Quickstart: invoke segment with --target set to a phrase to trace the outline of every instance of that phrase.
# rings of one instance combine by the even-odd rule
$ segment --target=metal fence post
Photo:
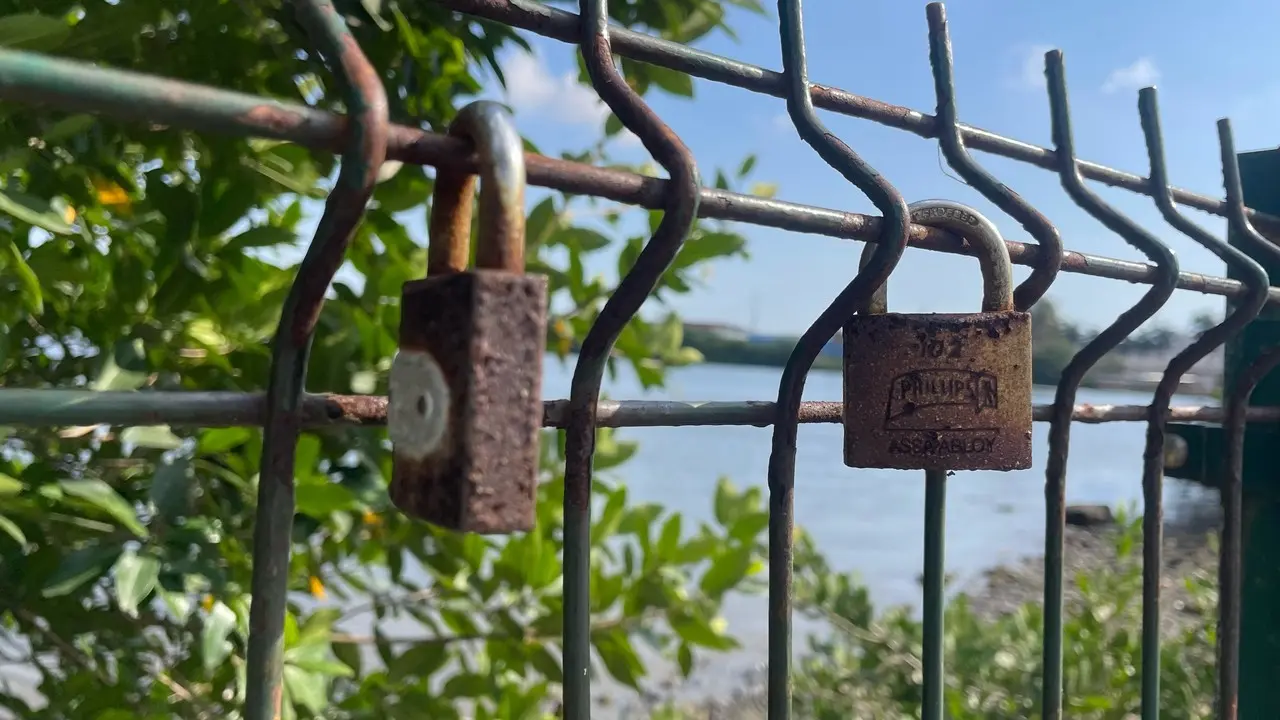
[[[1274,448],[1280,436],[1273,424],[1249,423],[1246,431],[1243,474],[1242,583],[1239,708],[1239,720],[1271,720],[1280,716],[1280,480]],[[1167,475],[1217,485],[1226,443],[1221,426],[1177,423],[1169,426],[1170,435],[1182,438],[1186,444],[1185,459]],[[1280,345],[1280,308],[1267,308],[1225,347],[1224,388],[1233,388],[1235,381],[1261,354]],[[1264,213],[1280,210],[1280,148],[1238,154],[1245,204]],[[1280,373],[1272,373],[1261,381],[1252,395],[1251,408],[1280,407]],[[1272,282],[1280,278],[1280,264],[1269,254],[1258,253],[1234,230],[1229,233],[1229,243],[1262,264]],[[1229,275],[1235,279],[1239,273],[1230,269]]]

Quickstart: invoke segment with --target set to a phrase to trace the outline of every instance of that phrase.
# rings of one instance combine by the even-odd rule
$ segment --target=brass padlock
[[[526,531],[534,527],[542,405],[542,364],[546,345],[547,279],[524,273],[525,171],[522,141],[505,107],[481,100],[464,107],[449,128],[449,134],[470,139],[476,147],[482,180],[475,269],[468,269],[474,175],[452,168],[438,169],[430,217],[427,278],[403,285],[399,350],[390,372],[388,423],[395,456],[389,496],[404,514],[453,530],[490,534]]]
[[[843,328],[845,465],[863,468],[945,470],[1010,470],[1031,468],[1032,390],[1032,342],[1030,313],[1014,311],[1012,270],[1007,248],[996,226],[972,208],[951,201],[927,200],[909,205],[912,222],[955,231],[978,249],[985,285],[981,314],[888,314],[887,294],[883,286],[863,310],[849,319]]]

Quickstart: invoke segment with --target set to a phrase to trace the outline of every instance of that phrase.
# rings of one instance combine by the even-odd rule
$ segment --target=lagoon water
[[[920,472],[849,469],[842,462],[842,428],[837,424],[800,427],[796,468],[795,518],[807,530],[835,570],[855,571],[867,585],[877,606],[918,603],[923,555],[923,478]],[[687,516],[685,521],[712,520],[712,498],[718,477],[729,477],[737,486],[765,485],[771,438],[770,428],[740,427],[621,428],[619,438],[640,442],[636,456],[613,474],[626,483],[632,500],[658,502]],[[1028,471],[957,473],[948,484],[946,545],[947,569],[960,587],[973,582],[984,569],[1042,552],[1044,527],[1043,473],[1047,447],[1047,423],[1036,423],[1034,430],[1034,468]],[[1072,430],[1066,495],[1069,502],[1141,507],[1141,459],[1146,424],[1127,422],[1096,425],[1076,424]],[[605,394],[609,399],[694,400],[775,400],[781,368],[702,365],[670,370],[666,387],[646,394],[621,363],[619,377],[605,381]],[[764,659],[767,623],[763,596],[733,597],[724,611],[731,629],[743,642],[743,649],[728,662],[719,657],[705,685],[719,685],[724,673],[739,673]],[[1165,488],[1167,517],[1207,498],[1205,489],[1169,478]],[[838,400],[841,396],[840,374],[814,371],[806,381],[805,400]],[[1150,402],[1150,393],[1082,389],[1078,403],[1144,405]],[[547,399],[567,397],[572,368],[549,357],[543,394]],[[1174,405],[1217,404],[1210,397],[1178,396]],[[1052,387],[1037,387],[1034,402],[1051,403]]]

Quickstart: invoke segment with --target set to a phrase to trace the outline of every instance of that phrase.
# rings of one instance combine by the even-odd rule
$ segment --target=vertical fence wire
[[[783,371],[774,412],[768,479],[770,493],[769,718],[790,719],[791,598],[796,440],[806,374],[823,347],[852,313],[886,311],[885,283],[903,254],[911,233],[910,212],[898,191],[820,123],[814,109],[817,96],[825,107],[937,138],[944,155],[965,181],[1024,226],[1041,245],[1033,254],[1033,271],[1013,296],[1020,311],[1044,295],[1066,262],[1059,233],[1045,217],[973,161],[965,143],[1057,170],[1063,188],[1076,203],[1154,262],[1125,271],[1152,287],[1072,358],[1061,375],[1050,417],[1049,458],[1046,470],[1045,619],[1043,718],[1061,718],[1063,559],[1065,477],[1075,397],[1086,371],[1162,307],[1177,285],[1198,287],[1181,275],[1171,250],[1085,188],[1085,175],[1152,196],[1166,221],[1233,267],[1244,283],[1216,291],[1237,300],[1229,315],[1170,360],[1148,408],[1144,454],[1142,718],[1159,718],[1159,698],[1163,443],[1171,398],[1187,370],[1255,319],[1272,294],[1266,273],[1257,262],[1187,220],[1174,205],[1182,201],[1223,215],[1251,250],[1280,258],[1280,250],[1256,231],[1249,219],[1275,220],[1245,208],[1230,123],[1221,119],[1219,129],[1226,199],[1222,203],[1174,189],[1168,182],[1154,88],[1140,91],[1139,108],[1152,172],[1149,180],[1085,163],[1074,154],[1062,53],[1045,54],[1054,146],[1053,154],[958,124],[951,50],[944,6],[934,2],[927,6],[937,117],[908,113],[893,121],[883,103],[808,84],[800,0],[778,0],[783,73],[772,73],[627,31],[617,31],[632,57],[787,98],[789,116],[803,140],[873,201],[884,217],[857,236],[868,241],[856,276],[801,336]],[[294,504],[293,469],[296,442],[309,412],[304,408],[307,357],[324,298],[372,192],[378,169],[389,152],[420,161],[441,153],[430,133],[390,127],[382,81],[357,46],[331,0],[295,0],[299,19],[341,86],[349,116],[346,120],[311,109],[263,102],[253,116],[222,102],[249,103],[249,97],[121,72],[88,69],[79,81],[64,60],[26,67],[30,55],[0,50],[2,97],[35,87],[33,97],[71,108],[134,117],[159,113],[195,127],[292,139],[312,147],[343,148],[341,171],[285,303],[273,347],[271,374],[260,422],[265,426],[254,542],[246,719],[267,720],[280,714],[283,637]],[[705,196],[691,152],[626,83],[614,65],[606,0],[580,0],[580,18],[525,0],[442,0],[484,16],[506,13],[539,18],[533,29],[558,38],[572,21],[592,85],[625,127],[634,132],[672,178],[632,192],[627,198],[660,197],[646,206],[663,209],[663,219],[583,340],[566,410],[564,672],[566,718],[590,718],[590,524],[591,468],[602,378],[616,337],[641,307],[679,250]],[[1250,396],[1256,384],[1280,363],[1280,348],[1259,357],[1236,381],[1225,401],[1226,454],[1223,460],[1217,718],[1235,720],[1238,702],[1243,443]],[[926,472],[924,719],[941,720],[944,711],[943,600],[946,471]],[[119,80],[124,92],[103,94],[94,84]],[[819,210],[775,202],[777,214]],[[70,80],[60,91],[49,78],[60,71]],[[565,168],[542,157],[548,177]],[[125,97],[148,101],[129,107]]]
[[[1157,492],[1163,479],[1164,439],[1170,400],[1180,384],[1181,376],[1207,355],[1233,337],[1258,316],[1264,305],[1269,281],[1261,265],[1224,241],[1214,237],[1178,213],[1169,189],[1155,87],[1140,90],[1139,109],[1150,162],[1152,193],[1160,212],[1171,225],[1211,251],[1237,272],[1249,288],[1249,292],[1220,323],[1205,331],[1200,338],[1172,359],[1160,381],[1153,399],[1144,457],[1144,492]],[[1238,649],[1238,627],[1233,633],[1223,621],[1219,634],[1220,657],[1218,718],[1235,718],[1234,668]],[[1219,569],[1229,581],[1234,578],[1233,564],[1239,562],[1238,543],[1228,541],[1233,525],[1238,529],[1238,507],[1231,508],[1232,485],[1225,477],[1221,491],[1224,507],[1223,555]],[[1238,584],[1232,589],[1233,582],[1223,582],[1220,588],[1220,602],[1226,616],[1235,617],[1234,609],[1238,603]],[[1228,202],[1239,192],[1238,184],[1231,188],[1231,174],[1224,165]],[[1155,632],[1159,632],[1159,614],[1155,613]],[[1156,566],[1154,578],[1158,584],[1160,568]],[[1150,575],[1145,569],[1144,561],[1144,587]],[[1147,621],[1144,607],[1144,630]]]
[[[1125,312],[1070,361],[1059,384],[1057,415],[1051,438],[1050,458],[1045,495],[1057,503],[1063,500],[1067,451],[1066,423],[1061,420],[1074,402],[1075,391],[1088,368],[1156,313],[1171,296],[1176,286],[1178,267],[1176,259],[1169,248],[1099,198],[1086,187],[1079,172],[1071,129],[1063,56],[1061,50],[1051,50],[1045,56],[1054,143],[1059,155],[1061,182],[1068,195],[1084,210],[1153,261],[1159,270],[1160,277],[1135,305]],[[1151,462],[1144,464],[1144,534],[1142,661],[1142,710],[1144,720],[1157,720],[1159,709],[1159,613],[1160,549],[1162,530],[1161,477],[1150,483]],[[1062,539],[1065,531],[1060,523],[1046,532],[1046,607],[1054,606],[1060,616],[1062,600]],[[1162,423],[1164,415],[1153,406],[1150,424]],[[1046,662],[1062,663],[1059,658],[1046,658]],[[1056,577],[1047,577],[1052,565]],[[1055,711],[1045,708],[1046,715]]]
[[[906,248],[910,229],[908,210],[901,194],[849,147],[828,131],[815,114],[808,79],[800,0],[778,0],[780,41],[787,92],[788,113],[799,135],[828,163],[869,198],[884,216],[878,241],[867,263],[861,267],[855,277],[800,337],[781,374],[768,470],[769,508],[768,717],[772,720],[789,720],[791,712],[790,673],[795,460],[799,413],[806,376],[825,344],[834,336],[845,320],[885,283]]]
[[[948,163],[966,182],[1003,211],[1018,221],[1039,244],[1038,260],[1031,273],[1014,291],[1014,305],[1019,310],[1029,310],[1048,290],[1057,277],[1063,261],[1063,248],[1060,235],[1052,223],[1023,198],[976,163],[968,153],[959,121],[955,97],[953,59],[944,3],[934,2],[927,6],[930,52],[936,99],[936,123],[939,144]]]
[[[949,470],[925,470],[924,551],[922,622],[923,643],[922,648],[922,720],[943,720],[945,703],[945,566],[946,499]],[[921,222],[918,212],[934,209],[956,210],[955,214],[930,217],[930,224],[964,234],[965,240],[978,249],[984,289],[981,309],[983,313],[1000,313],[1013,311],[1015,307],[1012,267],[1004,241],[997,227],[974,209],[952,201],[924,200],[908,205],[912,221]],[[887,294],[882,287],[874,304],[884,312],[887,305]],[[973,221],[958,220],[966,216]]]
[[[1041,259],[1031,274],[1014,292],[1015,308],[1028,311],[1047,291],[1056,278],[1062,264],[1063,250],[1061,238],[1055,226],[1029,203],[975,163],[966,150],[955,100],[953,57],[944,3],[934,2],[927,6],[930,52],[936,99],[936,120],[939,143],[947,162],[971,186],[1020,223],[1040,243]],[[1046,554],[1046,585],[1042,707],[1046,720],[1056,720],[1061,704],[1062,680],[1062,597],[1060,553],[1051,567],[1051,556]],[[1065,523],[1065,497],[1059,492],[1046,493],[1046,542],[1058,545],[1062,542],[1060,535]],[[1050,584],[1049,577],[1059,578],[1056,584]],[[1056,529],[1059,537],[1051,537]]]
[[[283,306],[273,346],[254,533],[247,677],[246,720],[272,720],[278,716],[281,706],[283,645],[294,509],[293,477],[296,446],[300,430],[299,414],[311,341],[329,284],[341,264],[347,246],[367,204],[387,149],[388,109],[382,82],[329,0],[297,0],[298,17],[341,85],[351,120],[339,176]]]
[[[1247,410],[1253,390],[1280,362],[1280,348],[1272,348],[1260,355],[1237,379],[1230,392],[1224,394],[1226,416],[1224,420],[1225,446],[1220,489],[1224,514],[1219,565],[1219,606],[1216,717],[1220,720],[1236,720],[1239,698],[1240,645],[1243,485],[1243,461]],[[1217,123],[1229,226],[1251,250],[1280,262],[1280,249],[1258,233],[1246,214],[1239,168],[1230,120],[1220,119]],[[1264,273],[1264,284],[1269,281]]]
[[[592,465],[595,440],[597,407],[604,373],[612,348],[623,328],[639,310],[680,249],[698,213],[700,179],[693,156],[681,141],[627,84],[615,66],[611,51],[606,0],[579,0],[582,16],[580,46],[592,86],[625,127],[635,133],[649,152],[671,175],[666,190],[663,216],[654,233],[604,306],[582,342],[571,383],[569,421],[566,428],[565,473],[565,559],[564,648],[565,716],[573,720],[587,720],[590,715],[590,532]]]

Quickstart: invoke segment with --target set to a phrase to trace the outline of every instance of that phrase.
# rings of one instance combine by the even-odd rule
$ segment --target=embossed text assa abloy
[[[1016,313],[859,315],[850,319],[845,328],[844,347],[846,363],[844,419],[848,433],[845,454],[849,466],[893,469],[1008,470],[1031,467],[1030,418],[1031,408],[1030,315]]]

